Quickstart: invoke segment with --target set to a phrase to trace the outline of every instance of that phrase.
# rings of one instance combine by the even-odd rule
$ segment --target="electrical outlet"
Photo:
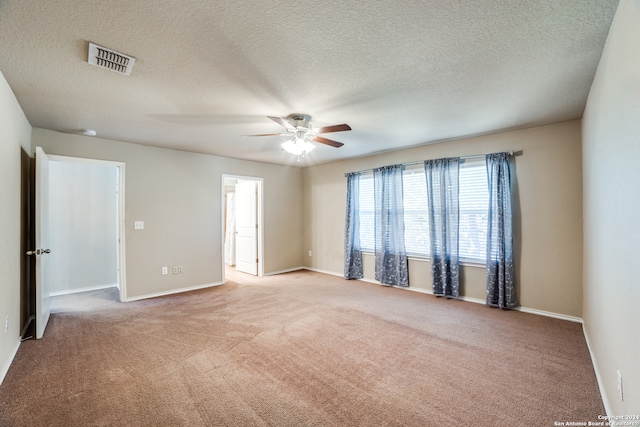
[[[183,266],[179,266],[178,268],[178,272],[181,273],[183,273]]]
[[[309,250],[308,252],[308,256],[311,257],[312,255],[312,250]]]
[[[617,370],[617,388],[620,400],[623,401],[623,391],[622,378],[621,374],[619,370]]]
[[[6,315],[5,320],[5,329],[4,327],[5,333],[8,331],[9,325],[9,315]]]
[[[173,274],[178,274],[179,272],[179,267],[175,266],[174,268],[173,266]]]
[[[168,267],[164,266],[162,268],[162,275],[167,275],[168,273]]]

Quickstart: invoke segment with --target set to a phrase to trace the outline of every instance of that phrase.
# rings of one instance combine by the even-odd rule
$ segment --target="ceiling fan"
[[[299,156],[303,156],[315,148],[315,145],[311,142],[316,142],[338,148],[345,144],[318,135],[321,134],[335,132],[347,131],[352,130],[350,126],[346,124],[335,125],[316,128],[312,128],[310,121],[312,116],[304,114],[291,114],[286,117],[267,116],[268,118],[283,126],[287,132],[282,133],[278,133],[251,135],[244,136],[291,136],[291,139],[281,144],[282,148],[289,153]]]

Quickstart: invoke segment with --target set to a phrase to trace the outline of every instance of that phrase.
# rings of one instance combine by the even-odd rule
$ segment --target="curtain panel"
[[[408,260],[405,249],[404,230],[403,183],[402,177],[404,168],[402,164],[373,169],[374,182],[375,210],[374,216],[375,226],[375,279],[386,285],[392,285],[405,287],[409,286],[408,277]]]
[[[359,231],[360,222],[359,221],[359,183],[361,174],[357,172],[347,174],[347,203],[345,225],[344,271],[344,277],[347,279],[359,279],[363,277],[362,255],[361,251]]]
[[[432,281],[434,295],[459,297],[459,232],[459,158],[444,158],[424,161],[424,166],[427,185],[428,216]]]
[[[513,257],[512,210],[511,182],[509,159],[509,153],[494,153],[486,156],[489,197],[489,205],[487,235],[487,257],[486,264],[487,286],[487,305],[506,309],[518,306],[515,293],[515,275]]]

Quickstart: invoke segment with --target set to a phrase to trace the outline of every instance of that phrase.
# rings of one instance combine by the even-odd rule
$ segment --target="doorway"
[[[222,262],[223,282],[225,282],[226,270],[241,272],[258,276],[262,276],[264,272],[263,253],[263,242],[264,238],[263,225],[263,179],[258,177],[252,177],[222,174],[221,204],[222,208],[221,222],[222,238]]]
[[[49,288],[51,296],[56,296],[116,287],[120,302],[126,300],[126,293],[124,269],[124,163],[71,157],[50,155],[49,178],[49,213],[50,219],[49,240],[53,250],[50,255]]]
[[[35,313],[35,338],[39,339],[43,337],[51,312],[50,297],[52,292],[51,285],[56,281],[49,260],[52,255],[62,254],[65,248],[75,248],[84,237],[83,232],[75,229],[76,221],[71,221],[71,226],[66,229],[57,242],[50,242],[50,231],[59,229],[55,219],[50,223],[52,211],[50,201],[57,203],[62,207],[64,218],[74,208],[93,202],[97,198],[103,197],[112,201],[111,224],[106,228],[112,228],[108,238],[116,271],[111,273],[119,290],[117,294],[119,301],[126,301],[124,242],[124,163],[59,156],[49,156],[39,147],[35,148],[35,164],[34,211],[35,223],[34,230],[34,248],[25,253],[35,257],[35,285],[34,289]],[[77,174],[65,180],[58,177],[51,170],[51,166],[62,166],[63,164],[76,165],[94,165],[106,168],[112,179],[109,188],[105,191],[91,189],[80,192],[85,198],[75,196],[73,191],[65,193],[55,191],[83,184],[86,176]],[[96,217],[100,217],[101,213],[84,212],[73,218],[79,222],[89,222],[88,230],[98,229],[102,225],[91,223]],[[77,252],[73,257],[67,256],[66,263],[73,263],[77,266],[84,262],[76,259]],[[99,256],[91,262],[92,266],[99,266],[102,262]],[[94,248],[90,247],[86,252],[91,255]],[[80,257],[84,260],[88,259],[83,252]],[[81,290],[89,290],[85,285]],[[104,255],[100,250],[99,255]]]

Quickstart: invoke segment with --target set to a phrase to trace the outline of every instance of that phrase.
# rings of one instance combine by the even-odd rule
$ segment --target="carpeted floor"
[[[589,354],[580,324],[479,305],[305,271],[261,278],[235,273],[227,284],[206,290],[124,304],[118,303],[114,289],[55,298],[55,310],[43,340],[24,341],[0,389],[0,426],[74,426],[553,426],[555,421],[595,421],[604,411]]]

